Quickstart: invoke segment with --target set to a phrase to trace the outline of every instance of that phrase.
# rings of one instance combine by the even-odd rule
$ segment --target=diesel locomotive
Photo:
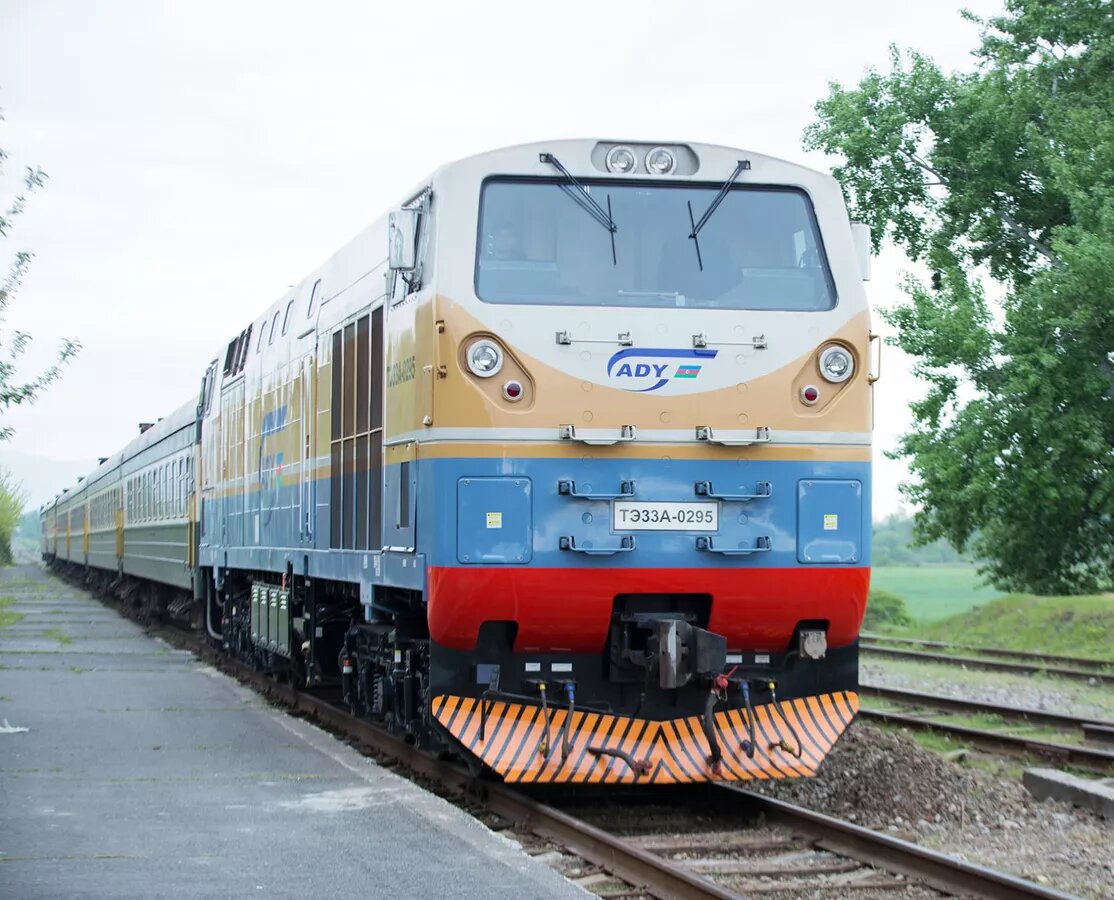
[[[231,653],[302,685],[336,686],[352,709],[433,750],[452,751],[511,783],[655,783],[812,776],[857,709],[857,640],[869,584],[873,337],[863,283],[869,276],[869,233],[849,221],[840,188],[831,176],[757,153],[696,143],[565,140],[501,149],[445,165],[221,347],[201,377],[199,397],[156,423],[41,510],[44,559],[159,614],[189,618]]]

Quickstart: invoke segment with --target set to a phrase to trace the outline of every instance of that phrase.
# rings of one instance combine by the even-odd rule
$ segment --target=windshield
[[[835,293],[808,196],[798,189],[734,186],[694,240],[689,237],[693,226],[716,197],[718,186],[594,181],[583,185],[602,209],[609,210],[616,229],[613,235],[596,221],[559,180],[488,179],[482,192],[475,285],[478,298],[491,303],[582,305],[812,311],[833,308]]]

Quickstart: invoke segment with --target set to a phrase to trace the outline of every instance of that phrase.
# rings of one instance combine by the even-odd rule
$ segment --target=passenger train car
[[[662,783],[811,776],[857,710],[857,640],[870,578],[871,332],[863,284],[869,272],[869,234],[849,221],[839,187],[830,176],[760,154],[701,144],[571,140],[501,149],[446,165],[222,346],[201,379],[199,399],[157,423],[42,510],[44,558],[164,612],[188,612],[231,652],[301,683],[337,685],[354,711],[517,783]]]

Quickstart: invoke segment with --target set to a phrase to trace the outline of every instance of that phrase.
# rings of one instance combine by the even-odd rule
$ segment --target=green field
[[[989,602],[1004,595],[990,587],[982,585],[974,567],[967,565],[923,565],[919,566],[886,566],[872,568],[871,586],[891,591],[903,598],[911,616],[919,622],[932,622],[965,612],[972,608]]]
[[[1112,636],[1114,632],[1114,594],[1094,596],[1044,597],[1018,594],[1004,597],[966,614],[925,626],[918,630],[920,636],[941,641],[1109,660],[1113,657]]]

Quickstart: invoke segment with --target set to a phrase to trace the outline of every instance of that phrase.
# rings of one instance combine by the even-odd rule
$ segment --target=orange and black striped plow
[[[658,721],[576,710],[569,719],[566,709],[492,700],[440,694],[431,704],[436,720],[464,746],[509,783],[619,783],[660,784],[807,777],[815,775],[823,759],[858,711],[859,699],[855,692],[836,692],[755,706],[752,727],[745,708],[715,712],[714,727],[720,758],[716,763],[700,716]]]

